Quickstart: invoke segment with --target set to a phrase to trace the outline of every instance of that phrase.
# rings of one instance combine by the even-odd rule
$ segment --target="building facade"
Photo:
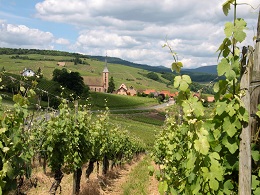
[[[109,73],[107,63],[107,57],[105,60],[105,65],[104,69],[102,73],[102,77],[84,77],[84,83],[89,86],[90,90],[91,91],[98,92],[102,92],[106,93],[108,89],[109,77]]]

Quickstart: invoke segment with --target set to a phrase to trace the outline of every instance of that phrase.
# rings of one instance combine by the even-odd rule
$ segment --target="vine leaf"
[[[231,191],[234,187],[231,181],[229,180],[227,180],[224,184],[224,193],[227,194],[231,194],[231,193],[230,189]]]
[[[229,22],[228,21],[225,25],[224,33],[225,32],[226,37],[231,37],[233,34],[233,36],[237,41],[241,42],[246,39],[246,34],[243,30],[247,29],[246,28],[246,24],[247,25],[245,21],[242,19],[237,19],[236,18],[235,23]]]
[[[175,72],[180,73],[181,69],[183,66],[182,62],[173,62],[172,65],[172,71],[177,71]]]
[[[254,161],[259,161],[260,157],[260,155],[259,151],[251,151],[252,157]]]
[[[209,144],[206,136],[199,136],[199,139],[194,141],[194,146],[195,150],[201,153],[202,154],[207,155],[209,150],[210,145]]]
[[[189,76],[187,75],[183,75],[181,76],[176,76],[174,79],[174,87],[177,88],[178,88],[182,91],[186,91],[188,89],[189,85],[190,83],[191,85],[191,80]]]
[[[234,3],[235,0],[228,0],[222,5],[223,13],[227,16],[230,9],[230,5],[233,3]]]
[[[229,46],[231,46],[231,42],[229,38],[225,38],[222,43],[219,47],[217,51],[218,52],[219,50],[218,60],[220,56],[223,52],[223,57],[225,58],[230,54],[230,50]]]
[[[226,71],[228,66],[230,66],[227,59],[223,58],[220,63],[219,63],[217,67],[218,75],[219,76],[220,76],[224,75]]]
[[[237,131],[235,126],[234,123],[231,123],[229,117],[226,117],[224,120],[223,127],[226,131],[229,136],[232,137],[234,136]]]
[[[164,182],[160,182],[158,187],[159,189],[160,194],[164,194],[167,190],[168,189],[168,185],[166,181],[162,181]]]

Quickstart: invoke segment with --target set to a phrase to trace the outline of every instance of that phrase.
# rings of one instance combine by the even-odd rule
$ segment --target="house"
[[[127,86],[126,88],[125,84],[121,84],[119,88],[116,92],[116,94],[121,95],[128,95],[127,90]]]
[[[136,96],[137,92],[131,85],[130,87],[127,91],[127,93],[131,96]]]
[[[30,77],[35,76],[35,72],[33,70],[25,68],[22,72],[21,75],[26,77]]]
[[[171,96],[171,95],[170,91],[166,90],[162,90],[162,92],[161,90],[159,94],[163,94],[164,96],[165,97],[166,97],[170,98]]]
[[[59,62],[58,61],[57,66],[61,67],[65,67],[66,63],[67,62]]]
[[[83,79],[85,84],[89,86],[90,91],[99,92],[107,92],[108,88],[109,73],[107,65],[107,59],[105,59],[105,66],[102,75],[102,77],[94,77],[84,76]]]
[[[125,84],[121,84],[119,88],[116,92],[116,94],[121,95],[127,95],[134,96],[138,93],[137,92],[132,86],[128,89],[126,85]]]
[[[156,93],[156,90],[152,89],[147,89],[142,92],[147,95],[148,95],[152,93]]]

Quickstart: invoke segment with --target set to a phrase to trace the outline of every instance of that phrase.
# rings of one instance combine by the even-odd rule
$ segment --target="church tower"
[[[105,67],[103,71],[103,80],[104,92],[107,92],[108,88],[109,77],[109,73],[107,65],[107,57],[106,55],[105,62]]]

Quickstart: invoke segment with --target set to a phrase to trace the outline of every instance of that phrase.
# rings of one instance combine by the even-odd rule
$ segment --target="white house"
[[[21,74],[23,75],[21,76],[30,77],[35,76],[35,72],[33,70],[29,69],[27,69],[25,68]]]

